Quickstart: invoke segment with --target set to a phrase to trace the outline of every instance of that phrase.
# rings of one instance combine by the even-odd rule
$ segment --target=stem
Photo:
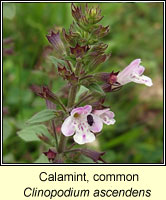
[[[73,69],[72,68],[69,60],[66,60],[66,62],[71,72],[73,72]]]
[[[92,97],[92,94],[90,94],[84,97],[76,104],[75,105],[76,108],[78,106],[86,100]]]
[[[68,99],[68,103],[67,108],[71,108],[74,104],[75,103],[75,99],[77,91],[78,85],[76,84],[77,85],[72,85],[70,89]],[[63,153],[64,152],[67,140],[67,138],[62,134],[61,133],[61,137],[60,139],[58,151],[59,153]],[[81,62],[78,61],[76,64],[76,68],[75,73],[76,76],[79,76],[81,70],[81,66],[82,66]]]
[[[71,88],[69,92],[68,102],[68,106],[66,107],[71,108],[74,103],[76,95],[77,89],[77,85],[73,85],[72,87],[71,85]]]
[[[55,126],[54,120],[51,120],[52,127],[55,139],[56,143],[56,148],[58,148],[58,140]]]
[[[64,151],[67,140],[65,136],[61,133],[60,142],[59,141],[58,151],[59,153],[63,153],[63,151]]]
[[[93,78],[95,76],[91,75],[87,75],[82,77],[79,79],[82,80],[89,78]]]

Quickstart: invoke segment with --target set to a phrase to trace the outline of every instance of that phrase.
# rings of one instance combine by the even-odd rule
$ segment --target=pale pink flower
[[[105,108],[107,109],[100,110],[96,110],[92,113],[95,115],[99,116],[99,117],[102,121],[104,124],[109,125],[114,124],[116,122],[114,118],[115,114],[111,111],[110,110],[109,108]]]
[[[152,86],[153,84],[151,78],[150,78],[146,76],[142,75],[145,69],[144,67],[140,65],[141,61],[141,59],[135,59],[135,60],[131,62],[128,66],[117,75],[117,82],[121,84],[122,85],[126,84],[130,82],[133,82],[141,84],[145,84],[147,86]]]
[[[92,113],[92,106],[88,105],[87,105],[83,107],[79,107],[72,110],[70,116],[66,118],[61,128],[62,133],[66,136],[70,136],[74,135],[73,137],[75,142],[79,144],[83,144],[92,142],[95,140],[95,136],[94,133],[97,133],[101,131],[103,127],[103,123],[109,124],[113,124],[115,122],[109,122],[110,117],[113,121],[114,114],[107,109],[103,110],[97,110]]]

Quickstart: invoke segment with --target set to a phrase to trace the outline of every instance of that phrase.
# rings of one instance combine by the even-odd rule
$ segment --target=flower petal
[[[104,123],[108,125],[114,124],[116,121],[117,120],[113,119],[114,117],[114,113],[110,111],[107,111],[107,112],[101,115],[100,117],[102,118],[103,122]]]
[[[98,115],[103,122],[104,123],[108,125],[114,124],[116,122],[115,119],[113,119],[115,115],[112,111],[111,112],[109,108],[101,110],[95,110],[93,113],[93,114]]]
[[[99,116],[106,112],[110,110],[111,109],[107,108],[105,109],[100,110],[96,110],[92,113]]]
[[[70,136],[74,134],[75,130],[75,128],[72,122],[72,117],[70,116],[68,117],[67,117],[63,123],[61,128],[61,132],[66,136]]]
[[[143,75],[141,76],[138,75],[134,73],[133,75],[132,73],[132,77],[131,75],[130,80],[136,83],[142,84],[146,84],[145,85],[150,87],[151,86],[153,85],[151,78],[148,77]]]
[[[79,144],[91,143],[92,142],[95,140],[95,135],[89,131],[85,133],[81,132],[77,132],[74,136],[75,137],[73,137],[75,142]]]
[[[46,36],[49,42],[53,45],[55,49],[60,51],[60,53],[63,53],[64,49],[64,45],[60,37],[60,33],[59,32],[55,33],[52,31],[51,31],[50,35],[48,35]]]
[[[129,76],[130,78],[131,73],[135,71],[135,70],[138,71],[138,68],[141,62],[141,59],[136,59],[133,61],[126,67],[117,75],[117,82],[118,82],[122,85],[129,83],[130,81]],[[141,68],[141,72],[142,70],[144,68]]]
[[[145,69],[146,68],[140,65],[137,67],[138,68],[133,71],[139,75],[142,75]]]
[[[96,133],[101,131],[103,127],[103,123],[101,118],[97,115],[93,114],[91,114],[93,118],[93,122],[94,121],[92,125],[92,126],[89,127],[89,128],[92,132]]]
[[[83,107],[84,113],[85,114],[89,114],[92,110],[92,106],[91,105],[87,105]]]
[[[87,105],[83,107],[79,107],[72,110],[71,113],[72,117],[75,113],[82,114],[87,114],[91,112],[92,110],[92,106],[91,105]]]
[[[82,107],[80,107],[73,109],[71,112],[72,117],[75,113],[81,114],[83,111]]]
[[[146,76],[142,75],[145,69],[144,67],[140,65],[141,59],[137,59],[135,60],[129,64],[126,68],[119,73],[117,77],[117,82],[118,82],[122,85],[126,84],[130,82],[134,82],[147,85],[148,86],[152,86],[153,84],[151,78],[150,78]]]

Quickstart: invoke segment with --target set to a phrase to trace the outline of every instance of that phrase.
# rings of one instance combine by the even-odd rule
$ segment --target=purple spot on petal
[[[82,136],[84,140],[86,139],[86,135],[84,133],[83,136]]]

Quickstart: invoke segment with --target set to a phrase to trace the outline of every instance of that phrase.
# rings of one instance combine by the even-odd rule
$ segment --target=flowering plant
[[[77,144],[81,145],[94,142],[99,133],[102,131],[103,126],[108,125],[114,125],[115,121],[115,115],[113,111],[104,104],[107,93],[117,91],[123,87],[126,83],[133,82],[148,86],[152,86],[152,81],[149,77],[142,75],[145,69],[141,64],[141,59],[136,59],[120,72],[114,72],[113,70],[107,73],[105,72],[95,73],[96,69],[110,58],[110,54],[106,54],[106,50],[108,45],[103,43],[101,39],[109,33],[109,26],[104,27],[98,23],[103,19],[100,8],[89,8],[87,4],[83,7],[72,4],[71,9],[74,20],[68,32],[64,29],[56,31],[52,30],[50,32],[47,36],[48,41],[54,49],[54,57],[51,58],[57,69],[58,74],[67,84],[62,90],[63,95],[59,95],[52,92],[50,87],[33,85],[31,87],[32,91],[45,100],[46,102],[47,109],[40,112],[27,121],[28,126],[17,133],[23,140],[30,131],[38,139],[44,142],[47,146],[48,151],[43,152],[51,163],[63,163],[72,158],[73,153],[79,153],[91,159],[95,162],[105,162],[102,158],[105,152],[99,152],[85,148],[73,148]],[[47,127],[41,123],[45,122],[50,121],[51,125]],[[70,138],[74,143],[69,146],[71,142],[67,140]],[[67,94],[67,103],[65,103],[64,98]],[[26,140],[31,141],[31,138],[26,138]]]

